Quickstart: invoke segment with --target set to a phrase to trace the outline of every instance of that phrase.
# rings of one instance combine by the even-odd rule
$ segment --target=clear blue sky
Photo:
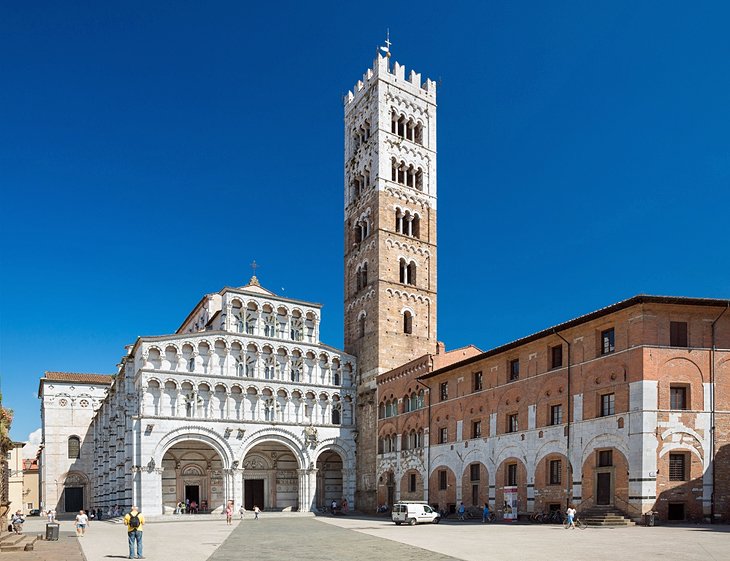
[[[173,332],[203,294],[247,282],[255,258],[263,285],[280,294],[324,303],[323,341],[342,346],[343,115],[341,96],[362,76],[389,26],[395,59],[442,83],[438,92],[439,336],[450,347],[472,343],[486,349],[639,293],[730,298],[730,102],[730,9],[728,3],[644,2],[389,2],[385,3],[325,2],[35,2],[4,3],[0,26],[3,86],[0,90],[0,186],[2,190],[1,334],[0,367],[5,404],[17,412],[11,436],[21,440],[40,425],[37,381],[45,370],[113,373],[125,346],[139,336]]]

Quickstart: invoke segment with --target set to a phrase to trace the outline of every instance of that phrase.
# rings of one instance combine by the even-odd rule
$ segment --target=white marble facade
[[[90,500],[84,503],[87,508],[138,505],[147,514],[172,513],[178,501],[194,500],[202,510],[220,511],[229,499],[237,507],[307,511],[344,499],[354,506],[355,476],[355,358],[319,342],[320,305],[282,298],[261,287],[254,277],[246,287],[227,288],[203,298],[173,335],[138,338],[122,360],[113,384],[92,419],[84,419],[90,432],[82,447],[92,463],[84,470],[89,480]]]
[[[55,509],[57,513],[74,512],[81,508],[91,508],[92,502],[94,451],[93,435],[89,433],[94,413],[104,400],[113,381],[112,376],[58,372],[46,372],[40,382],[38,395],[41,401],[42,439],[42,453],[39,471],[43,509]]]

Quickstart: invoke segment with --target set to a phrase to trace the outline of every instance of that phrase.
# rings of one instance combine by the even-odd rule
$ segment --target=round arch
[[[219,454],[223,463],[223,468],[230,468],[233,462],[234,454],[229,444],[222,438],[220,434],[210,429],[198,426],[186,426],[172,430],[168,434],[161,438],[156,447],[152,458],[156,465],[161,465],[163,457],[168,450],[177,443],[189,440],[201,442],[211,447]]]

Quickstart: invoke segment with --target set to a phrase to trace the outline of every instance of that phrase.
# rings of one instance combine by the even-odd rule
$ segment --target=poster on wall
[[[517,520],[517,486],[505,486],[504,491],[503,519],[507,521]]]

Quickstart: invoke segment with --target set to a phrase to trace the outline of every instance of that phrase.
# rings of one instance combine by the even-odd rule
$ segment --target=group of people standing
[[[179,501],[176,506],[174,514],[178,515],[187,513],[188,514],[199,514],[199,506],[197,502],[188,498],[184,501]]]
[[[336,499],[333,499],[330,505],[331,514],[335,515],[336,513],[347,514],[349,510],[348,500],[344,497],[338,505]]]

